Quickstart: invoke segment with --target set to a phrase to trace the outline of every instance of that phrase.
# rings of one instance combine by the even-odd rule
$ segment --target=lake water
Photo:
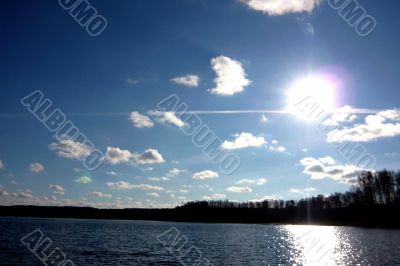
[[[21,238],[38,229],[44,234],[43,238],[48,237],[52,242],[46,254],[57,248],[64,252],[71,265],[194,265],[192,261],[200,261],[200,265],[207,265],[208,261],[214,265],[356,265],[400,265],[400,230],[369,229],[349,227],[318,226],[274,225],[207,224],[176,223],[143,221],[114,221],[92,220],[57,219],[13,218],[0,218],[0,265],[44,265],[40,259],[40,251],[47,245],[42,245],[37,251],[38,257],[21,242]],[[38,240],[29,238],[33,242]]]

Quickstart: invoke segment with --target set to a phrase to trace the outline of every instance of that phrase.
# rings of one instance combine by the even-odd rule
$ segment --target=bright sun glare
[[[288,109],[291,113],[300,114],[299,106],[306,102],[308,102],[319,106],[319,108],[325,110],[329,110],[335,107],[335,87],[334,83],[327,78],[316,76],[309,76],[294,83],[294,85],[289,89],[288,94]]]

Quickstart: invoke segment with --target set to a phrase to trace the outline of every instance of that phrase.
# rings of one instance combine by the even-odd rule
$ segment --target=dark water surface
[[[52,245],[45,253],[49,253],[57,247],[76,265],[185,265],[194,265],[191,261],[204,260],[198,265],[206,265],[207,260],[214,265],[362,265],[400,265],[400,230],[369,229],[349,227],[318,226],[217,224],[197,224],[142,221],[123,221],[55,219],[17,218],[0,218],[0,265],[44,265],[37,256],[33,253],[21,242],[21,238],[37,229],[52,240]],[[179,233],[176,243],[172,242]],[[167,231],[163,236],[157,237]]]

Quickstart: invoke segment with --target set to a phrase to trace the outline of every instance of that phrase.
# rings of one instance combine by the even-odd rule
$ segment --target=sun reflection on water
[[[341,254],[342,241],[347,241],[343,239],[337,227],[330,226],[288,225],[283,228],[289,232],[294,249],[292,252],[293,260],[299,265],[308,265],[312,266],[329,265],[342,265],[341,261],[342,261],[346,254]]]

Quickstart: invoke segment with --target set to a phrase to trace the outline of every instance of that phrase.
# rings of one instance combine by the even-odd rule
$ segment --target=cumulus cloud
[[[130,120],[136,128],[150,128],[154,126],[154,124],[152,120],[147,116],[143,115],[136,111],[135,111],[130,114]]]
[[[199,180],[210,179],[217,178],[219,177],[218,173],[215,172],[211,170],[207,170],[199,172],[198,172],[194,174],[192,178],[195,179]]]
[[[150,181],[157,181],[155,182],[162,181],[170,181],[170,178],[168,177],[151,177],[147,179]]]
[[[237,182],[236,184],[255,184],[261,186],[259,185],[263,185],[268,181],[264,178],[259,178],[261,179],[243,179]]]
[[[66,158],[79,158],[86,157],[90,155],[92,151],[92,148],[85,144],[77,141],[75,141],[67,137],[63,137],[65,138],[60,139],[58,143],[53,143],[49,145],[50,150],[52,150],[56,152],[59,157]]]
[[[153,111],[148,111],[149,115],[150,115],[156,119],[156,121],[162,124],[170,124],[182,128],[180,127],[184,127],[186,125],[181,119],[176,116],[175,112],[171,112]]]
[[[282,15],[290,13],[294,13],[311,12],[323,1],[321,0],[240,0],[250,8],[257,11],[260,11],[269,15],[274,16]]]
[[[322,125],[331,126],[338,126],[343,123],[351,122],[357,119],[356,115],[351,112],[353,112],[353,108],[349,106],[345,106],[337,110],[329,117],[322,122]]]
[[[49,189],[51,189],[53,194],[60,195],[64,195],[66,190],[61,186],[60,185],[56,185],[50,184],[49,187]]]
[[[217,200],[226,198],[226,195],[224,194],[218,193],[216,193],[210,196],[203,196],[203,199],[206,200]]]
[[[260,118],[260,122],[263,123],[267,123],[269,121],[268,117],[263,114],[262,114]]]
[[[131,152],[128,150],[122,150],[117,147],[107,147],[107,151],[104,158],[105,161],[113,165],[124,163],[130,163],[138,165],[149,164],[163,163],[165,162],[161,154],[155,149],[149,149],[141,153]]]
[[[117,176],[118,174],[116,172],[112,171],[107,171],[106,174],[110,176]]]
[[[291,193],[302,194],[306,194],[310,192],[316,191],[316,188],[310,187],[309,188],[301,189],[290,189],[289,192]]]
[[[278,145],[278,141],[276,140],[272,140],[271,144],[268,148],[269,151],[274,152],[278,152],[282,153],[286,151],[286,148],[282,146]]]
[[[400,110],[386,110],[378,113],[374,115],[368,115],[365,119],[365,124],[357,124],[352,127],[347,127],[335,129],[329,132],[327,137],[327,141],[333,143],[338,143],[350,141],[357,142],[368,142],[380,139],[385,138],[400,136]]]
[[[361,168],[354,165],[343,165],[337,164],[335,160],[328,156],[318,159],[310,157],[303,158],[300,163],[304,168],[303,173],[309,175],[313,179],[320,179],[329,178],[338,181],[342,183],[351,183],[355,182],[360,174],[366,170],[366,169]]]
[[[187,171],[183,169],[173,168],[169,170],[166,175],[168,177],[175,177],[181,174],[182,173],[183,173]]]
[[[218,77],[214,80],[216,87],[210,90],[211,94],[226,96],[231,96],[237,93],[244,91],[246,87],[250,85],[251,81],[247,79],[247,75],[241,63],[230,58],[225,56],[218,56],[220,57],[212,58],[211,65],[217,76]]]
[[[112,197],[112,195],[110,194],[108,194],[100,192],[94,191],[96,192],[92,192],[91,195],[92,196],[96,197],[97,198],[106,198],[111,199]]]
[[[39,173],[43,171],[44,171],[44,166],[42,164],[35,162],[37,163],[31,163],[29,166],[30,171],[34,173]]]
[[[199,76],[195,75],[192,75],[188,74],[188,75],[172,78],[170,81],[177,84],[184,86],[191,87],[198,87],[200,79]]]
[[[237,193],[248,193],[252,192],[252,189],[246,186],[247,187],[234,186],[230,186],[232,187],[228,187],[226,190],[230,192]]]
[[[254,136],[250,133],[242,132],[242,133],[234,135],[235,139],[233,141],[229,141],[225,140],[221,146],[222,149],[227,150],[231,150],[247,148],[254,147],[260,147],[267,143],[266,142],[264,138],[265,137],[258,137]]]
[[[87,176],[82,176],[76,179],[75,180],[76,183],[83,184],[89,184],[93,182],[91,178]]]
[[[153,190],[160,191],[165,189],[163,188],[158,186],[154,186],[145,184],[132,184],[128,182],[124,181],[119,181],[117,182],[107,182],[107,186],[115,189],[124,190],[140,189],[143,190]]]
[[[160,197],[160,195],[159,194],[155,192],[152,192],[150,193],[145,194],[152,197]]]

